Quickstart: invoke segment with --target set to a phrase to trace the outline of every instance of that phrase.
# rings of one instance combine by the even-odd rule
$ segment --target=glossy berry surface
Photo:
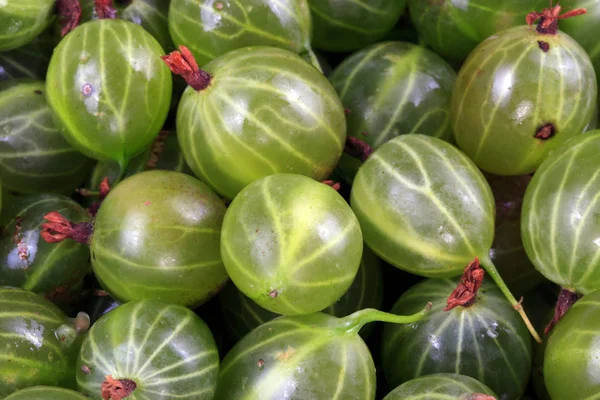
[[[419,399],[438,400],[445,400],[456,398],[462,400],[476,399],[476,397],[467,397],[471,395],[488,395],[496,397],[495,393],[485,385],[475,379],[464,375],[445,373],[439,373],[413,379],[399,386],[387,395],[383,400],[415,400]]]
[[[230,205],[225,216],[221,241],[221,254],[228,274],[238,289],[262,307],[273,312],[289,315],[306,314],[322,310],[335,302],[348,290],[356,276],[362,256],[362,235],[357,219],[345,201],[333,188],[304,176],[289,174],[277,174],[257,181],[244,188]]]
[[[46,386],[37,386],[20,390],[5,398],[5,400],[85,400],[87,397],[79,393],[72,390],[62,388]]]
[[[29,43],[51,23],[53,17],[54,1],[50,0],[34,0],[14,1],[10,0],[0,4],[0,51],[6,51],[14,49]]]

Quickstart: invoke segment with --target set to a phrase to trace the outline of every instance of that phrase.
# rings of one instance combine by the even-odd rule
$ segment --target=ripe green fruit
[[[226,283],[227,275],[219,254],[222,221],[225,213],[225,207],[221,200],[203,183],[188,175],[170,171],[147,171],[135,175],[119,183],[106,197],[97,214],[90,244],[93,270],[104,289],[120,302],[145,299],[155,299],[195,307],[212,297]]]
[[[341,63],[329,77],[346,110],[347,134],[362,140],[375,149],[396,136],[411,133],[419,133],[450,140],[452,136],[450,121],[450,110],[452,91],[456,78],[456,73],[444,60],[424,47],[402,42],[385,42],[371,46],[352,55]],[[343,153],[340,166],[345,175],[353,178],[360,164],[358,160]]]
[[[308,0],[313,22],[313,33],[312,43],[315,48],[327,51],[338,52],[345,52],[357,50],[381,39],[392,29],[404,12],[406,0],[395,0],[339,1]]]
[[[311,20],[307,0],[198,0],[172,0],[169,9],[169,27],[173,40],[177,46],[183,45],[189,48],[200,66],[205,64],[233,50],[253,46],[272,46],[288,50],[295,53],[310,51]]]
[[[166,399],[185,398],[201,400],[210,400],[216,387],[219,367],[219,355],[212,335],[206,324],[190,310],[184,307],[153,300],[131,302],[118,307],[101,318],[93,325],[83,343],[78,357],[76,373],[78,389],[94,400],[106,399],[115,394],[114,388],[121,385],[126,393],[126,398],[137,399]]]
[[[89,398],[77,392],[68,389],[46,386],[37,386],[17,391],[4,399],[7,400],[85,400]]]
[[[87,220],[87,212],[78,204],[69,198],[59,195],[44,194],[21,197],[2,213],[7,220],[3,225],[3,234],[0,240],[0,285],[19,287],[36,293],[61,306],[67,306],[79,300],[79,288],[85,276],[90,273],[89,251],[85,245],[70,241],[53,244],[48,243],[40,237],[45,214],[55,209],[75,223]]]
[[[393,387],[417,377],[438,373],[453,373],[471,376],[488,386],[497,393],[502,400],[518,400],[524,391],[530,376],[532,357],[532,347],[527,328],[503,296],[502,292],[491,282],[484,280],[474,303],[468,307],[460,306],[448,311],[443,310],[446,300],[458,283],[459,279],[429,279],[415,285],[401,296],[392,309],[391,313],[406,312],[415,312],[423,301],[432,301],[432,310],[419,322],[407,325],[386,325],[382,339],[382,360],[384,373],[389,384]]]
[[[68,34],[55,49],[50,64],[46,81],[48,101],[54,112],[62,133],[70,144],[88,156],[103,161],[117,161],[124,171],[129,160],[149,146],[159,132],[166,118],[171,98],[172,80],[168,70],[160,60],[163,50],[157,41],[141,27],[133,23],[115,19],[105,19],[84,23]]]
[[[455,138],[458,145],[483,171],[499,175],[523,175],[535,171],[552,150],[563,146],[566,140],[585,131],[592,121],[596,112],[597,96],[596,77],[589,57],[581,46],[565,33],[539,33],[534,27],[519,26],[490,37],[478,46],[471,54],[459,72],[452,100],[452,121]]]
[[[600,131],[593,131],[569,141],[567,150],[553,152],[539,168],[528,187],[524,199],[521,226],[524,247],[532,263],[547,279],[561,286],[565,289],[584,294],[600,289],[600,268],[598,268],[598,246],[600,234],[600,227],[598,223],[600,183],[598,179],[600,164],[597,155],[600,150]]]
[[[0,52],[11,50],[22,46],[30,42],[44,30],[47,28],[53,19],[53,12],[55,4],[54,0],[26,0],[22,1],[6,0],[0,4]]]
[[[596,398],[600,390],[600,385],[597,378],[600,368],[597,352],[600,335],[600,327],[598,323],[600,319],[600,292],[594,292],[586,295],[572,306],[556,326],[549,337],[545,354],[544,367],[544,376],[547,389],[552,399],[563,399],[576,400],[591,399]]]
[[[322,310],[334,303],[348,290],[356,276],[361,260],[363,244],[361,231],[357,219],[344,199],[332,187],[300,175],[288,174],[275,174],[254,182],[242,190],[230,205],[224,219],[221,240],[221,253],[227,272],[237,288],[263,308],[278,313],[288,315],[306,314]]]
[[[17,80],[0,84],[0,174],[3,186],[9,190],[21,193],[46,193],[50,192],[71,193],[82,183],[92,167],[91,161],[67,143],[52,120],[52,111],[46,100],[45,85],[42,81]]]
[[[321,311],[338,317],[344,317],[354,312],[367,308],[380,309],[383,298],[383,285],[380,261],[369,249],[364,247],[361,263],[357,275],[349,289],[338,301]],[[270,320],[280,316],[261,307],[238,290],[235,285],[229,284],[220,292],[219,297],[223,312],[223,316],[229,333],[236,342],[255,328]],[[371,331],[372,325],[367,325],[360,331],[361,337],[366,338]]]
[[[74,370],[76,357],[83,335],[89,326],[89,319],[86,314],[80,313],[74,320],[70,320],[52,303],[29,291],[8,287],[0,287],[0,349],[0,398],[4,398],[10,394],[20,389],[38,385],[73,387],[75,382]]]
[[[436,400],[447,400],[451,399],[466,400],[477,400],[476,395],[488,395],[497,398],[493,391],[485,385],[475,379],[467,376],[456,374],[439,373],[413,379],[399,386],[386,396],[383,400],[415,400],[419,399]]]
[[[548,6],[548,0],[504,0],[500,1],[478,0],[464,0],[460,2],[448,1],[434,1],[408,0],[409,11],[413,23],[423,41],[436,52],[452,63],[458,64],[465,60],[470,53],[478,44],[494,34],[514,26],[522,25],[528,13]]]
[[[362,310],[341,319],[322,313],[280,317],[256,328],[235,345],[222,362],[215,400],[244,399],[248,400],[271,399],[285,400],[298,399],[352,399],[375,400],[375,367],[368,348],[357,332],[366,324],[375,321],[385,321],[397,323],[409,323],[419,321],[426,312],[428,308],[416,314],[408,316],[396,316],[371,309]]]
[[[262,177],[278,173],[292,173],[305,175],[318,180],[325,180],[336,166],[344,147],[346,126],[343,107],[332,86],[323,75],[297,55],[285,50],[269,47],[252,47],[232,51],[206,65],[205,69],[210,75],[189,64],[185,47],[182,53],[173,53],[165,58],[175,72],[183,65],[196,71],[192,77],[201,80],[187,80],[193,86],[186,89],[179,104],[177,118],[177,132],[179,141],[187,163],[197,176],[222,196],[231,199],[245,186]]]

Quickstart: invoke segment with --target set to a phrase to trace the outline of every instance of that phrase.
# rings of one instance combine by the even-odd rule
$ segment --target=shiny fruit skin
[[[336,302],[350,287],[357,273],[361,260],[363,244],[361,231],[356,217],[342,196],[329,186],[304,176],[291,174],[275,174],[254,182],[242,190],[230,205],[224,219],[221,240],[221,254],[228,274],[238,289],[262,307],[270,311],[287,315],[299,315],[320,311]]]
[[[485,258],[493,241],[494,229],[494,201],[492,193],[483,176],[471,161],[457,149],[442,140],[423,135],[407,134],[393,139],[383,145],[370,156],[357,173],[351,193],[351,206],[359,220],[366,244],[379,256],[393,265],[408,272],[427,277],[448,277],[460,275],[466,265],[476,257]]]
[[[54,192],[70,194],[82,183],[92,167],[92,161],[67,143],[53,122],[52,111],[46,100],[44,82],[25,79],[0,83],[0,174],[2,178],[2,185],[9,190],[19,193],[43,193]]]
[[[219,368],[219,357],[214,339],[207,325],[190,310],[185,307],[154,300],[132,301],[118,307],[101,318],[93,325],[83,343],[78,357],[76,373],[78,390],[96,400],[102,400],[100,386],[109,374],[115,379],[131,379],[138,386],[128,398],[135,399],[169,400],[176,398],[185,398],[197,400],[210,400],[215,390]]]
[[[126,179],[113,188],[103,202],[97,214],[91,243],[92,267],[102,287],[121,303],[134,300],[153,299],[195,307],[214,296],[228,279],[219,252],[221,229],[225,208],[221,200],[203,183],[188,175],[170,171],[145,171]]]
[[[572,306],[553,329],[548,340],[543,367],[544,367],[544,378],[549,395],[553,399],[583,400],[596,397],[600,391],[599,377],[600,373],[600,361],[597,354],[598,344],[600,336],[600,292],[596,291],[586,295]]]
[[[568,35],[559,31],[556,35],[538,34],[534,27],[518,26],[492,36],[480,44],[470,55],[459,72],[452,99],[452,124],[457,145],[483,170],[496,175],[524,175],[535,171],[552,150],[564,146],[565,141],[587,130],[597,111],[597,86],[595,73],[589,57],[583,48]],[[544,126],[553,127],[543,134],[547,139],[537,137]],[[550,46],[546,52],[543,48],[543,42]]]
[[[424,301],[433,302],[433,308],[424,319],[413,324],[400,325],[386,324],[382,338],[382,362],[386,380],[393,387],[417,377],[438,373],[455,373],[470,376],[485,384],[498,394],[498,400],[518,400],[523,393],[528,382],[532,363],[532,341],[525,325],[493,282],[484,280],[475,303],[469,307],[459,307],[443,312],[446,300],[458,283],[456,279],[429,279],[419,283],[403,294],[392,309],[392,313],[410,313],[419,309]]]
[[[553,152],[537,171],[527,189],[524,200],[521,222],[521,229],[524,247],[531,261],[539,272],[549,280],[563,287],[584,294],[600,289],[600,272],[598,256],[598,239],[600,232],[598,222],[600,207],[598,200],[600,189],[600,164],[597,155],[600,150],[600,131],[592,131],[571,140],[567,144],[568,148]]]
[[[336,166],[344,147],[346,136],[346,124],[343,107],[334,89],[323,75],[299,56],[285,50],[271,47],[252,47],[232,51],[206,65],[204,69],[212,75],[211,85],[199,92],[190,87],[186,89],[179,104],[177,116],[177,135],[187,163],[197,176],[222,196],[231,199],[245,186],[262,177],[278,173],[292,173],[305,175],[318,180],[325,180]]]
[[[0,5],[0,52],[12,50],[27,44],[32,41],[50,24],[53,19],[54,1],[50,0],[26,0],[18,1],[8,0]]]
[[[46,76],[47,68],[54,48],[56,44],[56,40],[52,37],[50,32],[46,31],[40,34],[31,42],[26,45],[20,47],[9,51],[0,52],[0,81],[11,79],[27,78],[38,80],[44,80]]]
[[[55,112],[55,120],[66,140],[74,147],[89,157],[102,161],[113,160],[125,167],[131,158],[144,150],[156,137],[166,118],[171,100],[172,82],[170,71],[160,58],[165,53],[159,43],[141,27],[131,22],[115,19],[106,19],[84,23],[68,34],[55,49],[50,62],[46,84],[48,102]]]
[[[495,393],[485,385],[473,378],[464,375],[445,373],[437,373],[413,379],[397,387],[386,396],[383,400],[415,400],[419,399],[436,400],[447,400],[451,398],[470,400],[466,396],[470,394],[485,394],[491,396],[496,397]]]
[[[85,400],[89,398],[77,392],[68,389],[46,386],[36,386],[20,390],[5,398],[5,400]]]
[[[199,65],[202,66],[228,52],[245,47],[256,46],[271,46],[285,49],[298,54],[310,49],[311,21],[307,0],[198,0],[172,0],[169,9],[169,29],[176,46],[184,45],[190,49]]]

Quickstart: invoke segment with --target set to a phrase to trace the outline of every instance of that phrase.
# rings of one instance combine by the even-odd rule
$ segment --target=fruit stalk
[[[372,322],[383,322],[399,324],[407,324],[416,322],[420,320],[432,309],[432,303],[428,303],[420,312],[407,316],[403,316],[384,312],[370,308],[361,310],[340,319],[339,323],[341,328],[348,333],[357,333],[365,324]]]
[[[567,288],[562,288],[560,293],[555,307],[555,311],[552,319],[547,326],[544,331],[545,335],[549,334],[554,327],[571,307],[581,296],[578,295],[575,290],[565,289]]]
[[[521,302],[516,300],[506,285],[495,266],[487,254],[485,257],[480,257],[481,265],[484,269],[491,277],[513,307],[519,314],[537,343],[542,343],[542,340],[530,321],[522,306]]]
[[[56,4],[59,18],[61,25],[61,36],[64,36],[78,26],[80,18],[82,12],[80,4],[78,0],[57,0]]]

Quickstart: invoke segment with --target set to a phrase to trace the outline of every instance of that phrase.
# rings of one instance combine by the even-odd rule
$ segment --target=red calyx
[[[483,281],[485,272],[480,266],[479,259],[476,257],[471,263],[466,266],[463,275],[460,280],[458,285],[447,300],[447,305],[444,309],[444,311],[449,311],[459,306],[468,307],[475,303],[476,299],[477,293]]]
[[[87,209],[88,213],[92,216],[96,216],[97,213],[103,201],[110,191],[111,189],[108,177],[105,177],[100,184],[98,197],[98,201],[91,204],[89,208]],[[85,190],[81,190],[80,193],[85,196],[89,195]]]
[[[80,4],[78,0],[57,0],[56,4],[61,25],[61,36],[64,36],[78,26],[80,18],[82,12]]]
[[[133,381],[128,379],[122,379],[118,380],[114,379],[109,374],[105,379],[101,386],[101,395],[104,400],[121,400],[127,397],[137,388],[137,384]]]
[[[556,304],[555,309],[554,315],[552,319],[545,329],[544,333],[549,334],[554,327],[575,302],[579,300],[580,296],[576,293],[569,290],[562,289],[560,293]]]
[[[564,19],[588,13],[585,8],[581,8],[572,10],[563,14],[560,14],[561,9],[561,5],[557,5],[549,9],[544,9],[542,13],[536,12],[529,13],[526,17],[527,25],[532,26],[535,21],[540,20],[536,28],[539,33],[546,34],[556,34],[558,31],[558,19]]]
[[[161,57],[173,73],[181,76],[186,82],[186,83],[197,91],[201,91],[205,89],[210,85],[211,77],[207,72],[200,69],[191,52],[188,48],[182,45],[183,46],[179,46],[180,51],[174,51],[167,55]]]
[[[322,183],[327,185],[333,188],[334,190],[339,191],[341,188],[341,184],[332,180],[326,180],[322,182]]]
[[[95,0],[95,11],[97,15],[98,19],[116,19],[116,10],[113,5],[113,0]]]
[[[43,231],[39,234],[46,242],[51,243],[60,242],[67,239],[71,239],[79,243],[88,244],[94,226],[90,222],[74,223],[69,221],[59,213],[55,211],[45,214],[44,219],[50,222],[42,224]]]
[[[352,157],[360,159],[362,162],[366,161],[373,152],[373,150],[370,145],[363,141],[355,137],[351,136],[347,136],[344,151],[345,152]]]

